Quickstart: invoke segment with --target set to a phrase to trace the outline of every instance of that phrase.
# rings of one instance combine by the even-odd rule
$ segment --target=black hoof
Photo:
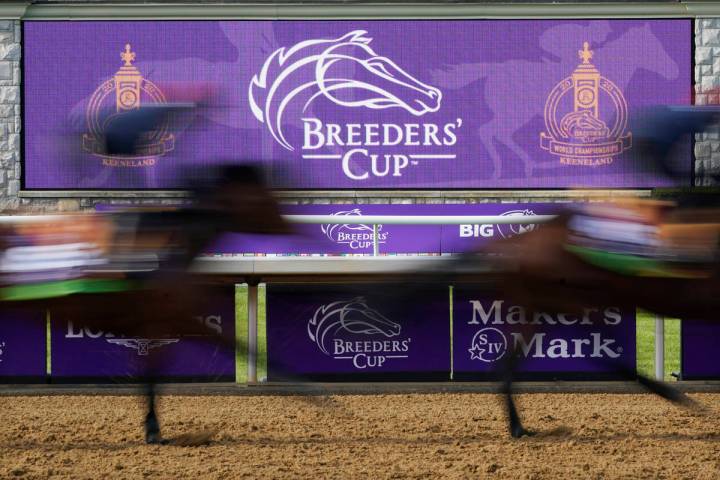
[[[146,436],[145,443],[149,445],[167,445],[169,444],[169,440],[161,438],[159,434],[146,434]]]
[[[521,425],[516,427],[512,428],[510,433],[511,433],[512,438],[521,438],[525,436],[526,436],[530,437],[535,435],[536,433],[532,431],[524,429]]]

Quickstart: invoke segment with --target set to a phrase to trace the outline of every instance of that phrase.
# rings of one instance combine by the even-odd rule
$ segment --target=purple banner
[[[329,380],[391,378],[402,380],[425,378],[449,380],[450,357],[449,297],[447,288],[441,286],[425,287],[414,286],[406,287],[394,285],[383,287],[363,285],[348,287],[333,285],[307,286],[270,284],[267,289],[268,380],[317,379]],[[407,293],[413,301],[402,298]]]
[[[297,224],[295,235],[283,236],[232,234],[225,235],[206,249],[209,254],[237,254],[244,253],[277,254],[320,254],[339,255],[372,253],[372,225],[341,224],[337,225]],[[378,229],[380,254],[434,254],[472,251],[493,240],[507,238],[542,227],[538,225],[493,225],[468,224],[464,225],[380,225]],[[346,216],[353,220],[364,215],[480,215],[525,216],[555,214],[572,204],[565,203],[537,203],[495,204],[480,204],[451,205],[439,204],[413,204],[409,205],[383,204],[305,205],[283,206],[283,214],[316,214]]]
[[[550,377],[583,379],[594,378],[622,378],[618,368],[634,371],[636,367],[636,328],[634,311],[624,311],[615,307],[589,307],[581,314],[574,315],[558,313],[530,312],[496,296],[492,296],[471,285],[461,285],[453,288],[453,354],[455,379],[482,378],[495,374],[498,364],[514,345],[522,359],[518,367],[520,373],[544,374]]]
[[[720,342],[720,323],[716,321],[691,320],[683,319],[681,325],[681,378],[685,380],[700,379],[720,379],[720,350],[718,346]]]
[[[191,164],[200,167],[230,160],[254,160],[284,167],[273,172],[273,185],[288,188],[487,188],[656,187],[674,183],[650,166],[637,163],[633,117],[643,106],[690,103],[692,20],[670,20],[586,20],[188,21],[24,21],[24,187],[30,189],[132,189],[181,187],[177,169]],[[194,118],[171,130],[166,124],[142,138],[139,158],[103,154],[102,126],[109,115],[150,104],[188,98],[210,102]],[[676,158],[690,173],[690,144]]]
[[[115,332],[96,331],[75,323],[73,319],[52,317],[51,348],[51,374],[54,379],[69,379],[86,378],[128,381],[145,376],[151,376],[184,380],[235,380],[235,352],[233,348],[235,331],[234,291],[228,287],[226,295],[218,295],[208,301],[206,309],[193,319],[205,326],[208,333],[204,335],[182,336],[169,334],[154,338],[134,338]]]
[[[46,319],[44,310],[4,309],[0,315],[0,377],[46,377]]]

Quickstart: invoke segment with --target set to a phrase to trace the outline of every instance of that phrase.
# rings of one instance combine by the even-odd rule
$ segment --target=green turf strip
[[[23,301],[47,298],[53,298],[80,293],[109,293],[129,290],[134,287],[134,282],[118,279],[75,279],[34,284],[9,286],[0,288],[0,299],[4,301]]]

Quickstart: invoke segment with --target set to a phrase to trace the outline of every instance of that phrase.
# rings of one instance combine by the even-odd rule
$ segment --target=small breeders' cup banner
[[[683,319],[681,326],[681,378],[690,380],[715,379],[720,378],[720,351],[718,347],[720,343],[720,324],[716,321],[691,320]]]
[[[634,371],[636,367],[636,331],[635,312],[611,306],[592,306],[577,314],[541,312],[531,312],[504,299],[499,295],[491,295],[472,285],[460,285],[453,288],[453,354],[455,379],[489,378],[497,374],[499,363],[503,361],[514,346],[521,358],[518,368],[519,374],[532,373],[534,379],[539,374],[552,378],[593,379],[605,379],[622,378],[618,368]]]
[[[314,379],[338,380],[369,379],[429,379],[448,380],[450,368],[449,290],[443,286],[361,285],[350,286],[328,285],[284,285],[270,284],[267,288],[267,323],[268,381]]]
[[[119,332],[92,329],[69,318],[58,318],[51,313],[51,376],[55,379],[92,379],[98,381],[132,381],[141,377],[150,376],[180,380],[235,380],[235,354],[234,343],[235,329],[234,290],[228,287],[226,294],[213,296],[203,311],[196,314],[192,321],[201,323],[200,334],[189,336],[174,335],[171,331],[164,335],[151,338],[124,335]]]
[[[0,378],[6,377],[9,382],[13,382],[12,377],[46,377],[46,314],[44,310],[16,309],[3,309],[0,313]]]
[[[373,254],[373,227],[369,224],[346,223],[342,224],[294,224],[296,234],[284,236],[236,234],[225,234],[207,249],[207,253],[227,254],[250,253],[281,254]],[[494,240],[509,238],[541,228],[541,224],[476,224],[469,223],[458,225],[398,225],[394,224],[378,225],[377,229],[379,250],[381,254],[453,253],[473,251]],[[364,215],[423,216],[432,215],[467,215],[515,217],[529,217],[555,214],[573,204],[563,203],[485,203],[481,204],[411,204],[407,205],[385,204],[292,205],[282,207],[282,214],[305,215],[331,215],[346,219],[350,222],[361,221]]]
[[[675,168],[687,172],[679,178],[667,178],[659,164],[641,162],[634,113],[653,105],[690,105],[692,86],[692,19],[575,20],[386,20],[260,21],[25,21],[23,33],[24,187],[30,189],[181,189],[180,167],[207,167],[222,162],[249,159],[284,168],[273,172],[271,183],[277,188],[324,189],[658,187],[690,182],[691,144],[678,149]],[[200,101],[205,106],[181,126],[162,121],[139,138],[136,157],[105,154],[103,131],[122,112],[176,101]]]

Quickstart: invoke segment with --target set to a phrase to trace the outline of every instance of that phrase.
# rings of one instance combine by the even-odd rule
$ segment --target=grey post
[[[248,284],[247,310],[248,320],[248,328],[247,371],[248,377],[246,382],[253,383],[257,382],[257,353],[258,331],[258,284]]]
[[[655,317],[655,375],[656,379],[662,381],[664,377],[664,317],[657,315]]]

